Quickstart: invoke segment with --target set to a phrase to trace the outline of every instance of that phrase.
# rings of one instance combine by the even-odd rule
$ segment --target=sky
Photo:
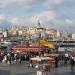
[[[0,0],[0,27],[3,28],[9,28],[14,25],[14,26],[19,27],[23,26],[28,27],[38,26],[37,25],[38,19],[40,22],[42,27],[47,27],[53,29],[51,28],[57,29],[61,31],[70,32],[75,32],[75,0]]]

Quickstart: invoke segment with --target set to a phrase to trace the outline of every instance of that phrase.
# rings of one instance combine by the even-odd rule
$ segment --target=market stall
[[[30,61],[34,62],[38,62],[40,67],[40,65],[48,65],[51,69],[55,63],[55,60],[53,58],[49,57],[32,57],[34,58],[30,58]]]
[[[37,67],[36,66],[37,70],[37,75],[50,75],[50,70],[54,68],[55,62],[53,58],[49,57],[32,57],[34,58],[30,58],[30,60],[32,63],[36,61],[37,63],[38,61],[38,65],[36,65]]]

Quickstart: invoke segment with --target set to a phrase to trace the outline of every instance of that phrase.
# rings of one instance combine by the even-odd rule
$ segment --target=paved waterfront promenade
[[[0,63],[0,75],[36,75],[36,70],[31,68],[28,68],[27,65],[28,65],[27,62],[23,62],[22,64],[16,63],[18,64],[13,64],[9,65],[5,63],[1,64],[3,63]],[[58,65],[60,66],[56,69],[51,70],[50,75],[75,75],[75,70],[73,71],[71,71],[70,66],[71,65],[68,65],[66,66],[62,64],[63,65]]]

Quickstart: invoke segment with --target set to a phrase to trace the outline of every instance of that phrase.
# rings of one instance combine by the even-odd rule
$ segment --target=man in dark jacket
[[[73,72],[75,64],[74,58],[75,60],[75,57],[72,56],[70,60],[71,65],[71,69]]]
[[[58,56],[55,56],[55,68],[59,67],[58,66],[58,60],[59,62]]]

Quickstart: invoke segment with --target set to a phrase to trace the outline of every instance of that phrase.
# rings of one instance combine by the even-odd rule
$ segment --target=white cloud
[[[57,29],[61,29],[59,28],[64,29],[65,29],[69,27],[74,27],[74,22],[75,24],[74,20],[69,19],[61,20],[57,19],[56,17],[56,13],[53,11],[47,11],[39,14],[35,14],[35,15],[31,17],[26,19],[18,18],[16,17],[12,18],[10,22],[15,25],[20,26],[31,26],[29,27],[33,26],[37,26],[38,19],[41,23],[41,25],[47,27],[45,26],[49,27],[53,27]]]
[[[48,21],[52,20],[56,18],[56,15],[54,11],[48,11],[38,14],[35,15],[30,18],[30,21],[34,23],[35,25],[39,19],[42,23],[44,23]]]
[[[55,11],[47,11],[39,14],[35,14],[34,16],[31,17],[26,19],[20,18],[19,17],[13,17],[13,18],[7,20],[7,17],[4,16],[4,15],[0,15],[0,26],[2,26],[3,25],[3,27],[6,27],[7,24],[7,28],[9,26],[11,27],[11,25],[14,25],[19,27],[21,27],[21,26],[26,26],[27,27],[28,26],[29,27],[37,26],[38,19],[41,22],[42,27],[51,27],[51,28],[59,29],[59,30],[65,30],[65,31],[67,30],[67,31],[73,31],[74,29],[72,30],[72,28],[74,28],[75,26],[74,24],[75,24],[74,20],[68,19],[68,18],[64,20],[60,20],[56,18],[56,14]],[[70,30],[71,29],[71,30]]]
[[[56,17],[56,15],[54,11],[45,11],[47,12],[43,12],[39,14],[35,14],[35,15],[29,18],[25,19],[24,19],[17,17],[13,17],[10,21],[12,25],[21,26],[36,26],[38,21],[39,20],[43,25],[44,23],[47,24],[45,23],[51,21],[49,20],[54,20]]]
[[[25,19],[18,17],[12,17],[14,18],[10,18],[12,19],[8,21],[12,24],[10,25],[13,25],[19,27],[23,26],[30,27],[28,26],[33,26],[33,22],[29,19],[31,18]]]
[[[10,22],[14,25],[19,24],[20,20],[19,18],[15,17],[10,20]]]
[[[36,6],[36,5],[38,1],[36,0],[0,0],[0,6],[1,8],[5,8],[5,7],[13,5],[14,7],[14,5],[19,8],[27,8],[28,9],[32,7]]]
[[[6,20],[8,19],[4,16],[6,15],[0,15],[0,28],[10,28],[11,26],[10,22],[8,21],[10,20]]]
[[[0,22],[5,20],[5,16],[4,15],[0,15]]]
[[[68,19],[66,19],[65,22],[69,24],[71,24],[75,21]]]
[[[62,3],[63,0],[0,0],[0,8],[4,8],[8,6],[8,5],[12,6],[11,5],[15,6],[14,5],[19,8],[23,8],[21,9],[25,8],[25,10],[28,9],[32,9],[34,7],[40,6],[48,8],[51,8]]]
[[[64,2],[62,1],[64,0],[45,0],[45,3],[44,1],[43,6],[47,9],[54,9],[52,8],[56,7],[56,5],[59,5]]]
[[[47,11],[42,13],[36,16],[38,17],[38,18],[42,20],[43,18],[44,21],[47,20],[55,19],[56,15],[54,11]]]

